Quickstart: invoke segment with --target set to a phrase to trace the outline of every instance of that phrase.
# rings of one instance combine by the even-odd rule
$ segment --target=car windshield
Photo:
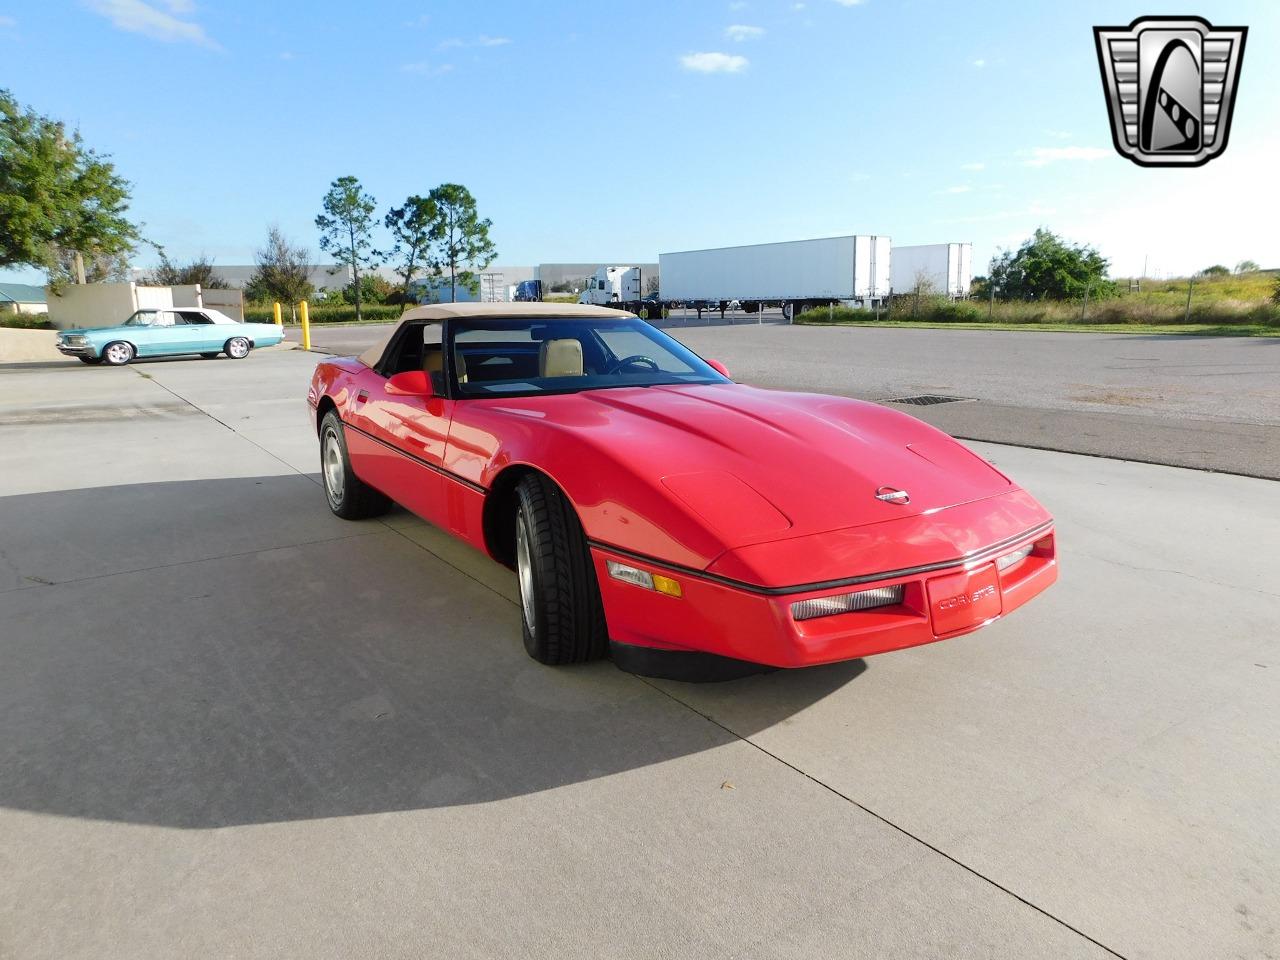
[[[638,318],[627,316],[618,320],[600,318],[462,321],[454,326],[451,344],[454,352],[454,380],[462,396],[528,395],[630,386],[723,383],[728,380],[678,342]]]
[[[156,311],[152,310],[138,310],[124,322],[124,326],[150,326],[155,324],[158,315]]]

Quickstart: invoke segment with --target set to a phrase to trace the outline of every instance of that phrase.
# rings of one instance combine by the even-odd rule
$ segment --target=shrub
[[[310,323],[321,324],[352,323],[356,321],[355,305],[340,304],[321,304],[309,306]],[[395,322],[402,315],[403,307],[365,304],[362,309],[363,318],[366,322],[371,321],[385,323]],[[274,322],[273,312],[270,306],[250,306],[244,310],[246,322],[267,323]],[[286,319],[290,316],[287,307],[283,312]]]
[[[0,327],[20,329],[55,329],[44,314],[17,314],[5,313],[0,315]]]

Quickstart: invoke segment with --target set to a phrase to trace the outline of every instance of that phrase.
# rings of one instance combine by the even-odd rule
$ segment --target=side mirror
[[[714,359],[707,359],[706,363],[726,378],[732,379],[728,370],[722,362]]]
[[[427,373],[422,370],[409,370],[391,376],[387,381],[386,390],[387,395],[404,396],[431,397],[434,393],[430,379]]]

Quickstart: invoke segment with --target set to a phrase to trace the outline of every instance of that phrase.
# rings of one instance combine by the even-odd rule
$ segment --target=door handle
[[[356,403],[365,403],[368,399],[368,393],[363,390],[359,390],[356,396]]]

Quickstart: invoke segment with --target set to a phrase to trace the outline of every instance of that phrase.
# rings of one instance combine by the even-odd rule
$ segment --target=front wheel
[[[224,346],[224,351],[230,358],[237,359],[242,359],[248,356],[251,348],[251,345],[248,339],[243,337],[235,337],[228,340]]]
[[[524,644],[530,656],[543,664],[556,665],[583,662],[604,656],[609,641],[598,582],[584,532],[570,501],[552,481],[537,474],[522,479],[517,488],[516,537],[516,559]]]
[[[110,365],[124,365],[129,363],[135,355],[133,346],[126,342],[117,341],[109,344],[103,349],[101,359]]]
[[[323,418],[320,431],[322,480],[328,502],[333,513],[342,519],[355,520],[376,517],[386,512],[391,504],[389,498],[360,480],[351,469],[342,421],[336,411],[331,410]]]

